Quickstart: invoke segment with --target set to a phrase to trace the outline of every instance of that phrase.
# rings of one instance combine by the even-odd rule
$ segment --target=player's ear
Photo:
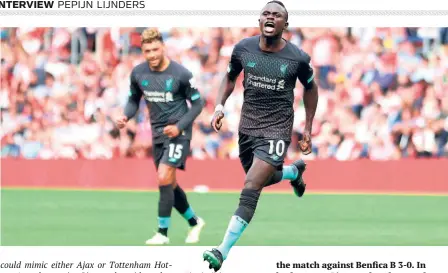
[[[285,22],[285,26],[284,29],[286,30],[288,28],[289,24],[288,22]]]

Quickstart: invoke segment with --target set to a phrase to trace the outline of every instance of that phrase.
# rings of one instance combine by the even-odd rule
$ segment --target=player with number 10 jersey
[[[304,89],[304,101],[306,116],[306,123],[303,134],[304,138],[299,143],[301,150],[306,154],[311,153],[311,135],[312,123],[318,102],[318,92],[309,55],[291,43],[282,38],[283,31],[288,27],[288,12],[282,2],[275,0],[267,3],[260,14],[259,23],[261,35],[245,38],[235,45],[227,71],[220,88],[214,115],[211,122],[212,127],[217,131],[221,128],[224,115],[224,104],[234,89],[236,80],[239,74],[244,70],[244,97],[239,128],[239,154],[240,160],[246,173],[244,187],[241,192],[238,207],[231,219],[221,244],[216,248],[204,252],[203,257],[215,271],[219,270],[226,259],[232,247],[237,241],[254,216],[258,201],[263,188],[278,183],[283,180],[289,180],[296,195],[301,198],[305,191],[305,184],[302,178],[305,168],[305,163],[300,159],[287,166],[283,166],[284,161],[291,139],[294,116],[294,90],[298,78]]]

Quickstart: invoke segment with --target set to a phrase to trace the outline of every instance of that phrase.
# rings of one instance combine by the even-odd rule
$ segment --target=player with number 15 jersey
[[[192,124],[196,117],[201,113],[204,103],[197,88],[191,72],[178,63],[168,58],[165,53],[165,47],[161,33],[155,29],[149,28],[142,33],[141,41],[143,54],[146,60],[134,68],[130,76],[130,86],[129,99],[122,116],[116,120],[117,127],[121,129],[137,112],[141,98],[143,97],[149,109],[153,141],[153,156],[157,171],[157,179],[160,193],[158,205],[158,230],[154,236],[145,242],[150,245],[160,245],[169,243],[168,230],[171,223],[171,214],[173,206],[185,219],[191,227],[186,239],[186,243],[197,243],[205,223],[201,218],[196,216],[189,203],[186,195],[176,179],[176,169],[185,169],[187,157],[190,151],[190,142],[192,135]],[[187,106],[187,101],[191,102],[191,107]]]

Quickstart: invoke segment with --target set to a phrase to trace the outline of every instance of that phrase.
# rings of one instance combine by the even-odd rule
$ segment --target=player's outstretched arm
[[[304,93],[303,98],[305,109],[306,117],[304,133],[303,140],[299,144],[304,154],[308,154],[311,153],[311,149],[312,147],[311,142],[311,138],[312,126],[318,102],[318,89],[317,85],[314,80],[312,80],[310,89],[305,89]]]
[[[129,98],[127,103],[124,109],[124,114],[128,120],[134,117],[138,110],[141,96],[135,96],[131,95]]]
[[[215,110],[211,123],[212,128],[217,132],[219,131],[222,125],[222,120],[224,117],[223,109],[226,101],[233,92],[236,84],[236,78],[232,78],[229,74],[226,74],[226,75],[222,81],[220,87],[218,91],[218,95],[217,97]]]
[[[298,77],[304,88],[303,100],[304,102],[306,116],[305,127],[303,136],[303,140],[299,141],[299,146],[303,153],[307,154],[311,153],[312,149],[311,135],[312,131],[312,127],[313,121],[317,107],[318,101],[318,87],[314,79],[314,73],[310,58],[306,53],[299,67],[299,73]]]
[[[131,82],[129,94],[128,101],[124,109],[124,114],[116,118],[116,126],[120,129],[124,128],[129,120],[134,117],[137,112],[139,108],[139,104],[142,96],[142,93],[132,73],[131,74]]]
[[[221,83],[220,87],[218,91],[218,97],[217,95],[216,105],[225,105],[225,103],[230,96],[233,92],[235,88],[236,82],[236,77],[231,76],[227,73],[225,77],[223,79]]]
[[[313,79],[312,84],[312,86],[309,90],[305,90],[303,97],[304,104],[305,108],[306,118],[305,131],[310,132],[311,134],[312,129],[312,125],[315,114],[317,108],[318,100],[318,89],[317,84],[316,84]]]
[[[223,79],[219,88],[216,102],[216,106],[224,106],[227,100],[234,90],[236,83],[236,81],[243,68],[241,58],[241,54],[243,50],[242,43],[237,43],[234,48],[231,55],[230,61],[227,68],[227,72]]]
[[[215,132],[219,131],[222,125],[221,121],[224,116],[223,110],[225,103],[234,90],[238,76],[242,70],[241,53],[241,45],[237,44],[233,50],[230,62],[228,66],[227,72],[220,85],[216,102],[215,112],[211,121],[211,125]]]

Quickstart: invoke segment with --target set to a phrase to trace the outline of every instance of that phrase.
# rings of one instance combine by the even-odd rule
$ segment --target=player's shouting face
[[[144,43],[142,46],[142,51],[145,58],[148,62],[150,66],[151,69],[156,70],[158,69],[163,62],[164,56],[164,47],[163,43],[158,40],[155,40],[149,43]]]
[[[259,21],[259,25],[262,35],[266,37],[276,37],[282,34],[283,30],[284,30],[288,27],[287,19],[288,21],[286,9],[280,5],[274,2],[275,3],[268,3],[263,9],[261,13]]]

